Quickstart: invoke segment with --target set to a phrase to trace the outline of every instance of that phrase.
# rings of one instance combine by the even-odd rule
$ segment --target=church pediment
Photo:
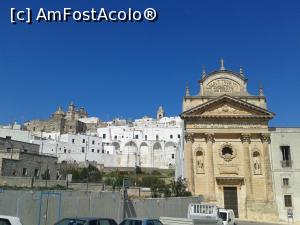
[[[265,118],[269,119],[273,118],[274,114],[267,110],[249,103],[233,97],[226,95],[224,95],[209,101],[205,103],[190,109],[182,113],[181,116],[183,118],[208,118],[212,117],[239,118]]]

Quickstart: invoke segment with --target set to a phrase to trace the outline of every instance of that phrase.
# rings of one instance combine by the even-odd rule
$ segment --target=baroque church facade
[[[184,121],[185,140],[184,145],[184,166],[185,176],[188,181],[188,188],[194,195],[203,195],[206,202],[215,203],[220,206],[233,209],[237,217],[268,220],[277,220],[276,205],[274,199],[272,176],[269,151],[270,135],[268,123],[275,115],[267,109],[267,102],[261,87],[257,96],[249,94],[247,90],[247,80],[241,68],[238,73],[225,69],[222,59],[220,69],[207,74],[203,69],[202,77],[199,81],[200,90],[197,95],[191,97],[188,85],[183,101],[183,111],[180,116]]]

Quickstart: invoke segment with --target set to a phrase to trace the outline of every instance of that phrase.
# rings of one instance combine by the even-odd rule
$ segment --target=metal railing
[[[282,160],[281,162],[282,168],[288,168],[292,167],[292,160]]]

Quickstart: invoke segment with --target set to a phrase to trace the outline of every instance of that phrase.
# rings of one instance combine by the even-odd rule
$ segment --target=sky
[[[159,106],[163,106],[168,116],[176,116],[182,112],[182,103],[186,82],[189,82],[192,96],[199,92],[198,81],[201,75],[201,69],[204,64],[208,72],[218,69],[220,59],[224,58],[226,69],[238,71],[241,65],[248,80],[248,91],[254,95],[258,94],[259,83],[262,83],[268,103],[268,109],[277,114],[269,125],[295,127],[300,126],[300,1],[296,0],[283,1],[273,0],[187,0],[183,1],[165,0],[75,0],[71,1],[61,0],[0,0],[0,57],[1,97],[0,124],[47,118],[61,105],[65,110],[72,100],[76,106],[82,106],[86,108],[90,116],[96,116],[106,121],[117,117],[133,119],[146,115],[154,117]],[[10,23],[10,8],[22,9],[30,7],[35,12],[41,8],[52,10],[62,10],[65,6],[78,10],[99,9],[103,7],[109,10],[143,10],[150,7],[155,9],[159,18],[154,22],[112,22],[90,23],[84,22],[52,23],[14,24]]]

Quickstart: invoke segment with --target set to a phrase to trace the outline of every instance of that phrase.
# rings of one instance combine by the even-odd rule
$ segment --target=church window
[[[170,139],[173,139],[173,135],[170,135]]]
[[[84,140],[83,138],[82,143],[85,143],[85,139]]]
[[[226,157],[227,156],[231,156],[233,154],[233,150],[229,147],[224,147],[222,150],[222,155]]]
[[[69,129],[72,129],[72,126],[70,126]]]
[[[82,147],[82,153],[86,152],[85,151],[85,147]]]
[[[98,148],[97,153],[100,153],[100,150]]]
[[[292,207],[292,196],[290,195],[284,195],[284,203],[285,207]]]
[[[104,149],[102,149],[102,153],[104,153]]]
[[[145,135],[145,139],[147,142],[147,135]]]
[[[93,146],[95,143],[94,139],[92,142]]]
[[[114,139],[117,140],[117,136],[114,136]]]
[[[156,141],[160,140],[159,139],[159,135],[156,135]]]
[[[137,135],[135,135],[135,139],[138,139],[140,137]]]
[[[103,139],[106,139],[106,134],[103,134]]]
[[[237,152],[236,151],[230,143],[225,143],[219,150],[219,154],[224,160],[228,162],[232,160],[236,157]]]
[[[175,157],[175,154],[172,154],[172,159],[176,158]]]
[[[64,153],[68,152],[66,151],[68,150],[64,149]]]
[[[94,149],[92,149],[92,152],[94,152]]]
[[[75,139],[73,137],[72,141],[73,145],[75,143]]]
[[[178,138],[179,140],[181,136],[180,135],[179,133],[177,137],[178,137]]]

